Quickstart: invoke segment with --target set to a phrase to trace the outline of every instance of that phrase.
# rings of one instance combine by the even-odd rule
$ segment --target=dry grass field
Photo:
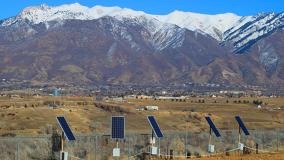
[[[198,98],[192,98],[188,99],[184,102],[168,100],[140,99],[132,98],[123,102],[109,101],[98,102],[96,106],[93,97],[14,97],[10,98],[6,97],[0,97],[0,135],[10,134],[23,135],[36,135],[48,133],[49,126],[57,126],[55,117],[59,115],[64,115],[68,120],[75,133],[87,134],[95,131],[104,134],[108,134],[110,130],[110,119],[112,115],[125,115],[127,120],[126,125],[127,133],[149,133],[150,128],[146,119],[146,115],[155,115],[162,129],[167,132],[176,131],[184,131],[188,130],[193,131],[203,131],[209,129],[204,117],[206,115],[211,115],[218,128],[225,129],[237,128],[234,118],[235,115],[239,115],[245,120],[246,124],[250,129],[264,128],[284,128],[284,97],[276,98],[259,97],[255,98],[212,98],[208,97]],[[159,106],[159,111],[138,111],[135,109],[146,105],[154,105]],[[263,101],[263,108],[259,109],[251,102],[256,99]],[[57,108],[52,108],[53,104],[56,104]],[[244,100],[250,103],[243,103]],[[106,106],[116,106],[114,107],[104,107]]]
[[[197,158],[195,159],[204,160],[283,160],[284,158],[284,153],[278,153],[276,154],[256,154],[240,156],[225,156],[213,157]]]
[[[270,154],[266,153],[268,154],[258,154],[244,155],[238,156],[240,155],[226,156],[225,155],[219,156],[206,157],[198,158],[190,158],[193,160],[283,160],[284,158],[284,153],[273,153],[275,154],[269,153]],[[184,160],[187,158],[174,158],[174,160]],[[165,159],[158,159],[161,160],[167,160]],[[152,159],[155,160],[159,160],[157,159]]]
[[[127,136],[130,140],[120,144],[127,150],[128,142],[133,142],[129,148],[140,148],[139,152],[146,151],[140,147],[145,147],[147,139],[144,134],[151,134],[151,129],[146,118],[147,115],[155,115],[158,122],[162,130],[169,137],[161,141],[162,151],[165,155],[167,147],[175,150],[175,154],[184,156],[185,144],[182,134],[186,131],[195,132],[199,133],[189,138],[190,143],[188,147],[194,156],[196,152],[201,155],[205,155],[208,138],[200,133],[208,132],[208,124],[203,116],[210,115],[219,129],[223,130],[238,128],[233,116],[240,115],[250,130],[257,129],[265,129],[284,128],[284,97],[274,98],[261,97],[249,98],[221,98],[199,97],[186,99],[185,101],[175,100],[167,100],[130,98],[123,101],[109,99],[99,102],[95,102],[93,97],[56,97],[46,96],[12,97],[0,97],[0,136],[37,136],[51,133],[53,127],[59,129],[55,116],[63,115],[66,117],[72,129],[76,135],[82,134],[93,135],[94,132],[102,134],[110,134],[110,128],[111,116],[116,115],[124,115],[126,118],[126,134],[137,133]],[[277,154],[266,154],[237,156],[237,155],[197,158],[201,160],[251,160],[284,159],[284,153]],[[88,157],[94,155],[94,140],[82,138],[77,144],[69,146],[69,152],[86,159],[93,159]],[[109,140],[108,136],[99,136],[98,146],[101,150],[95,153],[103,159],[111,156],[112,142],[108,142]],[[37,145],[32,145],[34,140],[22,142],[21,146],[25,146],[21,151],[22,154],[30,157],[27,153],[31,152],[32,157],[36,155],[35,146],[46,145],[47,148],[41,151],[37,156],[42,156],[42,151],[48,151],[47,145],[50,140],[37,141]],[[221,141],[216,141],[216,148],[223,151],[230,147],[234,147],[234,143],[229,138],[225,136]],[[4,137],[2,141],[2,148],[12,148],[1,155],[15,155],[16,151],[13,144],[13,137],[6,141]],[[261,145],[266,151],[268,145],[275,151],[277,147],[275,143],[276,137],[266,136],[261,138],[266,141]],[[136,109],[147,105],[154,105],[159,107],[159,111],[140,111]],[[261,110],[252,102],[260,99],[263,103]],[[250,145],[251,137],[243,141],[250,146],[253,147],[254,143]],[[284,146],[283,139],[279,138],[279,142],[280,148]],[[48,152],[45,152],[47,158],[49,156]],[[79,152],[76,151],[84,151],[84,154]],[[124,158],[127,153],[123,153]],[[138,136],[135,134],[143,134]],[[179,136],[179,132],[182,132]],[[169,136],[174,135],[174,137]]]

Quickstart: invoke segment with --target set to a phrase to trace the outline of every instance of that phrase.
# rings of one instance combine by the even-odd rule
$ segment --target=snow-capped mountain
[[[140,11],[136,11],[129,9],[123,9],[119,7],[109,7],[97,6],[90,8],[81,5],[77,3],[73,3],[75,4],[69,4],[53,7],[48,6],[45,4],[38,6],[28,7],[26,8],[16,16],[8,19],[3,22],[1,26],[9,26],[20,21],[27,20],[33,24],[37,24],[41,23],[48,24],[48,22],[55,21],[60,22],[66,20],[92,20],[107,16],[115,17],[119,19],[126,18],[133,18],[141,16],[145,16],[146,14]]]
[[[161,23],[156,23],[158,29],[159,28],[166,23],[174,24],[182,28],[188,29],[192,31],[196,31],[204,34],[208,34],[217,40],[221,40],[223,32],[232,27],[234,23],[238,21],[241,17],[234,14],[229,13],[225,14],[212,15],[200,14],[188,12],[175,11],[167,15],[155,15],[147,14],[141,11],[135,11],[130,9],[117,7],[109,7],[97,6],[90,8],[81,5],[77,3],[73,4],[65,5],[54,7],[50,7],[46,5],[25,8],[18,16],[11,18],[7,20],[2,23],[3,26],[8,26],[20,20],[27,20],[33,23],[33,24],[46,23],[50,21],[60,21],[69,19],[86,20],[92,20],[100,18],[104,16],[108,16],[115,17],[119,19],[126,18],[136,18],[142,17],[150,19],[156,19]]]
[[[153,15],[145,13],[141,11],[136,11],[128,8],[112,7],[95,6],[91,8],[75,3],[73,4],[69,4],[53,7],[45,5],[25,8],[19,15],[8,19],[2,22],[1,26],[8,26],[20,21],[27,20],[34,24],[44,23],[49,28],[49,22],[54,21],[61,22],[65,20],[75,19],[78,20],[91,20],[98,19],[105,16],[109,16],[114,17],[120,20],[127,19],[148,19],[145,21],[153,21],[152,25],[153,34],[163,28],[166,30],[170,28],[166,27],[174,28],[168,24],[176,25],[179,27],[198,32],[203,34],[207,34],[221,42],[232,42],[236,48],[235,51],[238,52],[254,43],[258,39],[272,32],[276,29],[283,26],[283,18],[284,13],[278,13],[261,14],[254,16],[246,16],[242,17],[231,13],[212,15],[201,14],[188,12],[175,11],[166,15]]]
[[[97,6],[90,8],[81,5],[77,3],[73,4],[65,5],[54,7],[50,7],[46,5],[25,8],[18,16],[10,18],[6,20],[2,23],[2,26],[9,26],[15,24],[22,21],[27,21],[33,24],[37,24],[44,23],[47,29],[49,28],[52,22],[59,22],[60,24],[64,23],[64,20],[93,20],[98,19],[102,17],[109,16],[115,18],[121,22],[125,21],[127,23],[137,23],[143,25],[149,31],[150,35],[150,42],[157,50],[161,50],[165,48],[170,46],[174,47],[180,45],[183,41],[183,35],[184,29],[180,28],[173,24],[168,23],[164,23],[160,21],[153,16],[140,11],[135,11],[130,9],[117,7],[109,7]],[[119,29],[123,32],[118,34],[121,35],[131,43],[131,46],[139,49],[133,40],[133,37],[123,30]],[[115,29],[116,24],[112,24]],[[114,38],[116,35],[114,32]]]

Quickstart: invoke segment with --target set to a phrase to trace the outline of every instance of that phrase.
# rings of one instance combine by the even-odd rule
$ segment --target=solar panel
[[[238,123],[240,128],[242,129],[245,134],[245,135],[249,135],[249,133],[243,122],[239,116],[236,116],[235,118]]]
[[[112,124],[111,135],[112,139],[124,139],[125,135],[125,117],[123,116],[113,116],[112,119]]]
[[[57,120],[68,141],[72,141],[75,140],[75,137],[70,128],[66,120],[63,116],[59,116],[58,118],[57,116]]]
[[[218,130],[214,124],[210,117],[205,117],[205,118],[207,121],[210,127],[213,131],[216,136],[217,137],[221,137],[221,136]]]
[[[154,116],[149,116],[147,117],[150,124],[156,136],[156,137],[161,138],[163,138],[163,133],[162,133],[158,124],[156,121]]]

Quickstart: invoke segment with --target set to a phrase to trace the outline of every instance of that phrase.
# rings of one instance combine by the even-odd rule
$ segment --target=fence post
[[[188,132],[186,131],[185,144],[185,157],[187,157],[187,142]]]
[[[128,138],[128,160],[130,160],[130,135]]]
[[[16,160],[19,160],[19,142],[17,142],[16,151]]]
[[[262,132],[262,138],[261,136],[262,142],[262,149],[266,148],[265,147],[265,137],[264,139],[265,135],[264,136],[265,133],[263,129]]]
[[[97,141],[98,139],[96,134],[95,139],[95,148],[94,155],[95,153],[94,158],[96,160],[97,154]]]
[[[174,158],[174,154],[173,151],[174,153],[173,149],[170,149],[170,159],[173,159]]]
[[[277,138],[277,153],[279,150],[279,129],[276,130],[277,134],[276,132],[277,136],[276,135]]]

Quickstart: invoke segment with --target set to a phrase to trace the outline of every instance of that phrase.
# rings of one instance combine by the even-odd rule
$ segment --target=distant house
[[[154,97],[153,96],[141,95],[137,95],[136,98],[141,99],[153,99]]]
[[[167,94],[167,91],[162,91],[163,96],[164,95]]]
[[[157,96],[156,99],[165,100],[174,100],[172,99],[177,100],[184,100],[188,98],[187,96],[174,97],[170,96]]]
[[[114,97],[110,99],[113,101],[120,102],[125,102],[125,99],[121,97]]]
[[[95,96],[95,101],[103,101],[104,97],[100,95],[96,95],[98,96]]]
[[[57,87],[56,90],[55,88],[52,95],[56,97],[59,96],[60,96],[60,91]]]
[[[140,107],[135,110],[139,111],[144,111],[146,109],[144,107]]]
[[[145,110],[154,111],[158,111],[159,109],[159,107],[157,106],[145,106]]]

